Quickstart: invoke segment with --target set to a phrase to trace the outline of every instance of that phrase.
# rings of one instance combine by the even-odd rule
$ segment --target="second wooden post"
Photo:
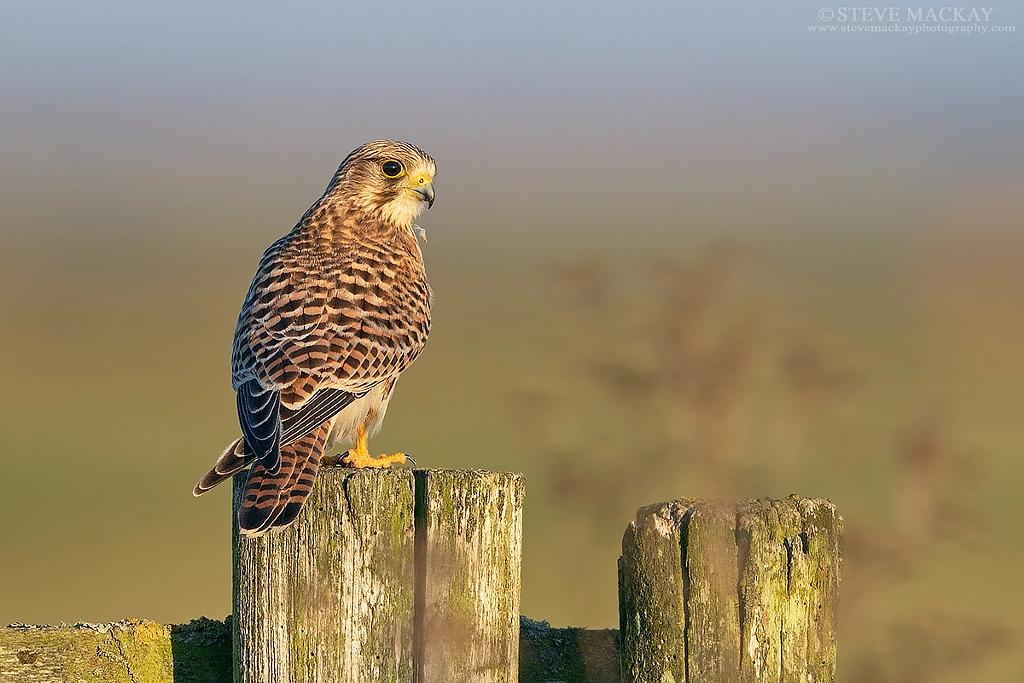
[[[783,500],[715,501],[679,500],[641,508],[625,532],[619,570],[622,679],[626,683],[832,683],[836,660],[836,628],[842,519],[827,500],[791,497]]]

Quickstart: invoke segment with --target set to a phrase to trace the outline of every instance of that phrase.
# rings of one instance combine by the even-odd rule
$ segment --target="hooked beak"
[[[413,192],[420,196],[425,201],[428,203],[428,208],[432,207],[434,200],[434,191],[432,182],[426,182],[428,183],[411,188]]]

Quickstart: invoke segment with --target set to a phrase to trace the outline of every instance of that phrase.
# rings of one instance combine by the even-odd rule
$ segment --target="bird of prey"
[[[249,467],[238,523],[242,534],[252,536],[293,522],[312,489],[322,459],[331,464],[379,468],[407,461],[405,453],[376,457],[369,455],[366,439],[378,431],[397,380],[422,351],[429,332],[432,295],[426,278],[415,219],[434,202],[435,163],[429,155],[405,141],[382,140],[365,144],[352,152],[341,164],[323,195],[308,209],[295,227],[266,250],[244,301],[235,330],[232,358],[232,380],[243,437],[231,443],[192,491],[197,497],[237,472]],[[355,446],[334,460],[323,457],[338,440]]]

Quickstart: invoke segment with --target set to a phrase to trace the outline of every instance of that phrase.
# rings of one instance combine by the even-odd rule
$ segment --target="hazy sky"
[[[5,3],[2,28],[5,86],[36,94],[188,91],[199,96],[208,87],[223,97],[253,89],[266,93],[319,95],[336,103],[348,94],[397,97],[407,106],[424,96],[441,102],[452,96],[595,93],[654,92],[678,95],[709,84],[794,88],[811,91],[894,97],[898,89],[909,95],[932,91],[937,100],[1003,89],[1011,98],[1008,77],[1021,74],[1021,33],[983,36],[854,34],[811,34],[808,24],[878,23],[818,19],[821,10],[836,7],[825,1],[790,3],[785,8],[757,2],[541,3],[399,2],[385,3],[232,2],[204,3],[57,2]],[[1023,16],[1017,3],[1004,2],[992,8],[990,25],[1012,25]]]
[[[1024,16],[1019,3],[1003,2],[992,8],[989,25],[1017,25],[1016,34],[811,33],[825,0],[778,7],[763,3],[364,3],[6,3],[0,13],[0,186],[4,194],[0,225],[4,231],[72,224],[111,225],[108,206],[135,225],[143,214],[164,216],[163,229],[219,221],[217,212],[277,211],[286,225],[310,203],[345,153],[368,138],[399,137],[415,141],[440,159],[439,199],[446,193],[470,214],[498,206],[516,225],[529,226],[542,206],[557,224],[629,220],[642,208],[656,221],[691,210],[697,222],[754,222],[774,205],[829,201],[832,215],[871,203],[888,216],[906,205],[926,206],[965,184],[1011,186],[1023,176]],[[797,222],[791,211],[773,222]],[[37,216],[41,201],[50,209],[46,218]],[[856,226],[878,222],[858,215]]]

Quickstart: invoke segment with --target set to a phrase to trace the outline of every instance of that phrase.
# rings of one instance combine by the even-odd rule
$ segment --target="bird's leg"
[[[348,451],[346,455],[341,458],[341,463],[350,467],[361,468],[388,468],[394,463],[403,464],[409,459],[404,453],[398,453],[391,455],[383,455],[379,457],[373,457],[368,453],[365,422],[358,427],[358,435],[356,447]]]

